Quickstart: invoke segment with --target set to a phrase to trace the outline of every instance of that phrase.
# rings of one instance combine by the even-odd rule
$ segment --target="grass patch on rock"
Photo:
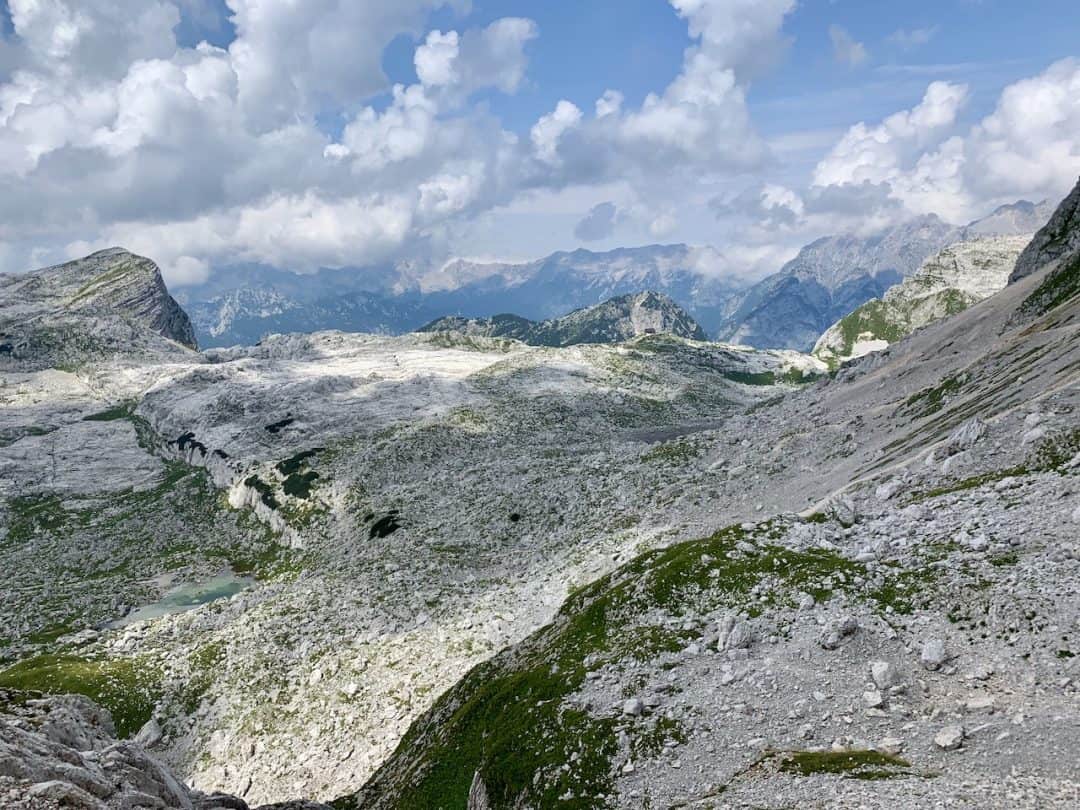
[[[779,760],[779,771],[804,778],[820,774],[832,774],[862,780],[880,780],[913,775],[908,761],[899,757],[872,750],[846,750],[842,751],[796,751],[778,752],[771,755]]]
[[[684,440],[680,441],[670,441],[659,444],[642,455],[642,461],[673,465],[680,465],[685,464],[700,456],[702,451],[700,447],[691,442]]]
[[[82,421],[93,421],[102,422],[117,421],[130,418],[134,414],[135,402],[125,402],[112,407],[103,411],[85,416]]]
[[[923,417],[931,415],[941,410],[949,399],[959,394],[963,387],[965,380],[960,377],[948,376],[937,385],[920,391],[907,398],[900,410],[916,417]]]
[[[46,655],[22,661],[0,673],[0,688],[56,695],[65,694],[78,694],[86,696],[109,710],[113,717],[119,739],[133,736],[151,717],[156,704],[161,696],[161,675],[158,668],[144,659],[135,658],[97,659],[74,656]]]

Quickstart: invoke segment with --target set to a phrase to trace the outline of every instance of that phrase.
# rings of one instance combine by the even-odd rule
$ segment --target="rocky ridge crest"
[[[168,292],[156,263],[116,247],[70,262],[22,274],[0,276],[0,356],[36,367],[77,363],[128,351],[156,357],[197,348],[194,330],[188,316]]]
[[[530,345],[560,347],[590,343],[617,343],[648,334],[669,334],[682,338],[701,341],[708,340],[705,332],[682,308],[666,295],[650,291],[611,298],[594,306],[580,309],[561,317],[537,322],[514,315],[500,315],[484,319],[469,319],[453,316],[439,319],[421,328],[420,332],[456,332],[470,336],[514,338]]]

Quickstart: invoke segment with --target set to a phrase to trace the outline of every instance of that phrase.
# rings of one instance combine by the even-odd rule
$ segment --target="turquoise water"
[[[170,590],[159,601],[136,609],[120,620],[114,622],[112,626],[124,626],[137,622],[186,611],[203,604],[230,597],[242,591],[252,584],[253,579],[228,573],[200,582],[186,583]]]

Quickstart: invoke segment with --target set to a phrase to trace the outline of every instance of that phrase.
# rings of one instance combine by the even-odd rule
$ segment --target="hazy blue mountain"
[[[502,263],[455,260],[432,272],[406,266],[329,270],[304,275],[252,265],[219,268],[205,284],[185,290],[178,297],[192,317],[200,344],[208,347],[255,343],[268,333],[319,331],[325,329],[392,334],[410,332],[439,317],[488,318],[508,312],[533,321],[546,320],[617,297],[650,290],[666,295],[682,308],[711,336],[758,347],[808,349],[832,323],[915,272],[925,259],[952,243],[991,234],[1033,233],[1049,218],[1049,206],[1022,202],[1001,208],[964,228],[957,228],[932,215],[914,219],[871,237],[840,235],[826,237],[807,246],[779,272],[752,286],[738,277],[720,277],[708,271],[718,255],[713,248],[682,245],[654,245],[601,252],[582,250],[558,252],[532,262]]]
[[[304,276],[280,271],[249,267],[220,269],[206,285],[185,290],[181,298],[194,323],[202,346],[252,344],[268,333],[332,329],[393,334],[411,331],[439,317],[486,318],[509,312],[531,320],[546,320],[620,296],[651,290],[666,295],[684,309],[710,334],[720,326],[726,304],[746,286],[739,280],[710,277],[701,271],[712,249],[681,245],[657,245],[598,253],[585,250],[556,253],[537,261],[518,264],[452,261],[435,273],[417,277],[389,270],[329,271]]]

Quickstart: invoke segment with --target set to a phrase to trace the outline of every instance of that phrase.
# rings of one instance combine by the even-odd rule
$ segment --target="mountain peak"
[[[567,346],[588,343],[617,343],[648,334],[670,334],[687,339],[707,340],[705,332],[682,308],[666,295],[651,290],[614,297],[594,306],[578,309],[564,316],[537,322],[511,314],[497,315],[491,318],[473,319],[458,317],[441,318],[421,328],[422,332],[457,332],[472,336],[513,338],[531,345],[550,346]]]
[[[88,357],[150,349],[169,351],[162,338],[190,349],[198,348],[190,318],[168,292],[158,267],[153,261],[116,246],[66,263],[0,279],[0,337],[9,357],[35,364],[80,362]]]

